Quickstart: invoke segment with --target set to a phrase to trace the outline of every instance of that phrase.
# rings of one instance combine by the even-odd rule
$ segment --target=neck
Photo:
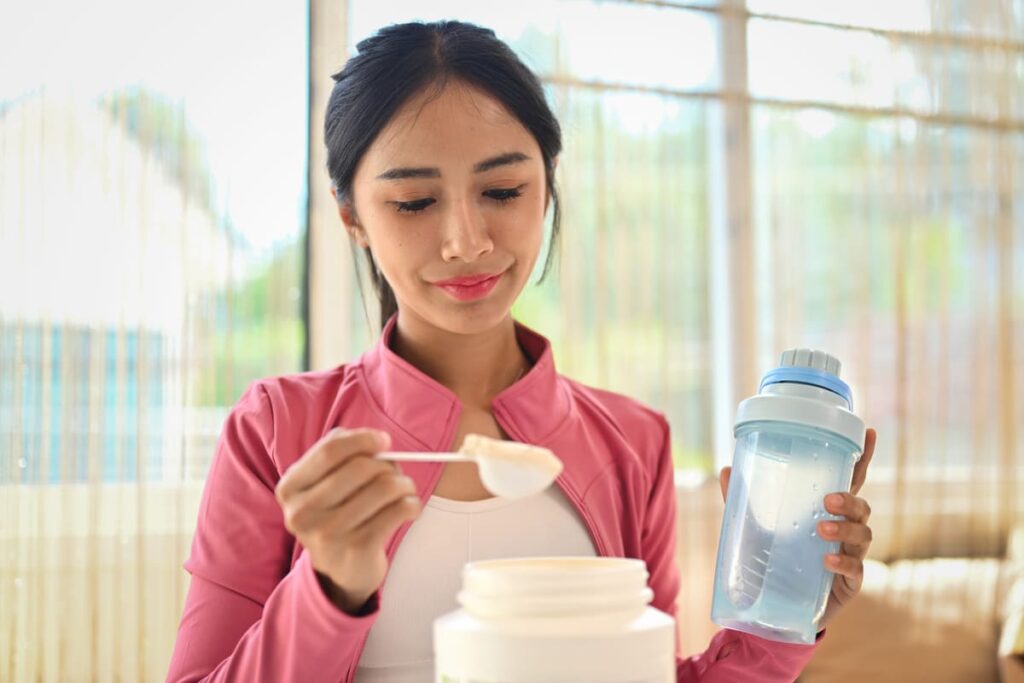
[[[524,374],[530,363],[517,341],[513,319],[510,315],[494,328],[475,334],[459,334],[440,329],[410,315],[399,315],[391,346],[396,354],[453,392],[464,405],[489,409],[493,398]]]

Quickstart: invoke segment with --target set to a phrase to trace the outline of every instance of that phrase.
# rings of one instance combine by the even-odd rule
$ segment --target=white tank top
[[[432,496],[400,544],[383,585],[380,612],[370,632],[355,675],[356,683],[430,683],[434,682],[432,630],[435,618],[459,608],[455,596],[461,588],[463,565],[468,561],[514,557],[547,556],[597,556],[586,528],[571,503],[554,484],[541,494],[518,500],[493,498],[477,501],[459,501]]]

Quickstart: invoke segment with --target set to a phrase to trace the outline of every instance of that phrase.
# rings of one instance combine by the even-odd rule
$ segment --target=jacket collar
[[[450,450],[462,408],[461,402],[454,393],[397,355],[391,348],[397,320],[397,313],[386,324],[379,340],[361,359],[366,387],[375,403],[394,425],[393,437],[401,434],[412,441],[411,447],[434,451]],[[571,408],[570,391],[557,374],[549,340],[516,321],[515,326],[517,340],[534,365],[520,379],[497,395],[492,402],[492,411],[497,421],[513,439],[527,443],[543,444],[569,415]]]

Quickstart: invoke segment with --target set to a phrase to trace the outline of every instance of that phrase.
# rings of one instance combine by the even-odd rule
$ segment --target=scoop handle
[[[475,459],[465,454],[449,452],[425,452],[403,451],[389,451],[376,454],[374,459],[393,461],[445,462],[475,462]]]

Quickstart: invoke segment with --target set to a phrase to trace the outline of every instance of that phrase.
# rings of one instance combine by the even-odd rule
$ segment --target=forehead
[[[530,132],[495,98],[483,91],[460,82],[450,82],[440,92],[433,86],[409,99],[395,114],[368,149],[360,165],[374,175],[393,166],[421,166],[472,165],[484,158],[512,151],[524,152],[535,160],[541,160],[539,147]]]

